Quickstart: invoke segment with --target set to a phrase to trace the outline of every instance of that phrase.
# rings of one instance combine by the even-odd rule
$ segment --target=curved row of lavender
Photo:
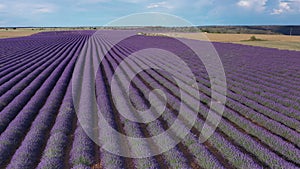
[[[63,32],[45,32],[22,38],[0,39],[0,168],[124,168],[300,168],[300,53],[298,52],[222,43],[213,43],[223,63],[227,79],[228,89],[226,107],[221,121],[215,133],[203,145],[198,139],[206,117],[211,99],[210,92],[210,80],[202,63],[188,54],[184,48],[176,47],[172,38],[164,37],[139,36],[135,35],[130,37],[129,41],[122,41],[113,48],[109,49],[115,37],[135,33],[128,31],[99,31],[92,37],[95,44],[86,52],[87,56],[82,62],[88,63],[89,67],[82,67],[83,74],[92,69],[98,69],[96,77],[96,95],[98,104],[104,116],[110,125],[121,133],[134,137],[150,137],[161,133],[171,126],[177,117],[179,108],[180,96],[177,85],[172,77],[166,72],[153,69],[149,69],[138,74],[131,83],[130,90],[130,98],[132,103],[136,108],[141,110],[149,108],[148,93],[154,89],[161,89],[169,100],[167,106],[161,117],[148,124],[135,123],[128,120],[117,112],[113,103],[110,88],[110,81],[118,65],[131,53],[147,44],[162,45],[182,58],[194,72],[198,83],[201,101],[196,123],[189,134],[175,147],[169,151],[149,158],[135,159],[121,157],[110,153],[99,147],[86,135],[77,118],[73,105],[71,83],[73,70],[81,49],[94,32],[90,31],[67,31]],[[158,59],[140,59],[126,63],[128,70],[133,71],[132,67],[142,64],[154,64],[160,67],[167,67],[178,72],[178,78],[185,84],[192,75],[182,73],[185,66],[165,60],[162,55]],[[99,67],[92,65],[101,59],[97,57],[97,52],[101,52],[105,48],[110,51],[103,60]],[[98,125],[92,114],[87,114],[85,118],[90,119],[94,125]],[[123,144],[133,145],[116,140],[113,144],[121,149]],[[153,147],[145,147],[145,152],[157,148],[154,143]],[[104,136],[104,132],[99,129],[99,137]],[[182,91],[189,95],[191,91]],[[121,84],[123,79],[118,79]]]

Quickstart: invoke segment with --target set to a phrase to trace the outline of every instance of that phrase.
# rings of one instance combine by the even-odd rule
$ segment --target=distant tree
[[[251,36],[249,40],[246,41],[265,41],[265,40],[258,38],[255,37],[257,36]]]
[[[209,33],[211,32],[207,29],[204,29],[201,31]]]
[[[259,39],[256,38],[256,36],[251,36],[250,39],[251,41],[255,41]]]

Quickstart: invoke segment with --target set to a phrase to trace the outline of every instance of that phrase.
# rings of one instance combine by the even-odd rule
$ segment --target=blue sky
[[[181,0],[4,0],[0,0],[0,27],[3,26],[91,26],[104,25],[120,17],[135,13],[150,12],[163,12],[181,17],[189,21],[195,25],[267,25],[300,25],[300,0],[191,0],[187,1]]]

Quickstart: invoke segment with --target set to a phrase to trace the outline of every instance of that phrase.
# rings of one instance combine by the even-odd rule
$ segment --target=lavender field
[[[300,52],[242,45],[227,43],[212,43],[219,55],[225,70],[227,86],[227,95],[225,107],[221,120],[212,136],[202,144],[199,140],[200,133],[209,111],[211,99],[211,83],[205,68],[201,62],[193,59],[188,49],[178,46],[170,37],[137,35],[135,31],[102,31],[67,31],[38,33],[27,37],[0,39],[0,168],[21,169],[38,168],[42,169],[63,168],[86,169],[91,168],[103,168],[107,169],[120,168],[136,169],[157,168],[199,169],[210,168],[280,168],[287,169],[300,168]],[[97,105],[109,125],[122,134],[139,138],[155,136],[166,130],[176,121],[181,101],[176,81],[166,72],[155,69],[148,69],[139,73],[131,82],[129,99],[136,109],[144,110],[150,107],[148,95],[151,90],[156,89],[163,91],[168,101],[164,113],[155,120],[146,124],[133,122],[121,115],[114,104],[111,89],[111,85],[114,73],[123,60],[129,55],[142,49],[146,46],[161,46],[178,55],[189,67],[194,73],[197,84],[197,91],[200,95],[199,111],[195,112],[196,120],[189,133],[173,148],[163,153],[143,158],[133,158],[116,155],[107,151],[93,141],[86,132],[90,127],[90,134],[104,138],[105,134],[97,117],[91,113],[96,107],[88,102],[78,109],[84,112],[80,117],[89,122],[91,126],[84,126],[80,123],[74,102],[74,92],[80,90],[87,91],[84,96],[77,97],[96,97]],[[183,65],[166,59],[162,56],[161,61],[154,59],[138,59],[126,64],[128,69],[122,69],[123,73],[127,74],[126,70],[133,70],[132,65],[152,64],[162,68],[166,67],[177,72],[182,83],[188,85],[191,75],[185,73]],[[75,78],[95,81],[95,86],[88,86],[84,88],[73,88],[72,82]],[[135,145],[115,139],[114,146],[121,151],[127,144],[129,149]],[[125,34],[130,35],[127,41],[122,41],[109,50],[115,38]],[[151,147],[146,145],[142,151],[149,151],[160,148],[152,142]],[[118,81],[120,92],[123,84],[129,78],[126,76]],[[193,97],[193,91],[184,91],[185,95]],[[183,40],[193,44],[197,40]],[[96,74],[92,78],[90,73],[95,70]],[[75,68],[79,64],[79,68],[74,75]],[[93,44],[86,48],[87,43]],[[100,58],[99,53],[106,57]],[[101,60],[101,65],[95,64]],[[102,53],[108,50],[107,54]]]

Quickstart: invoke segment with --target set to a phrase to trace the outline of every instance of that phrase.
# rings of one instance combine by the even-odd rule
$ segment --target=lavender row
[[[251,86],[246,86],[245,84],[246,82],[243,84],[234,80],[235,81],[230,81],[231,86],[230,84],[229,88],[232,90],[239,90],[239,91],[243,90],[251,92],[253,96],[252,99],[256,99],[259,102],[272,109],[273,109],[278,112],[281,112],[290,117],[291,117],[298,119],[300,112],[300,104],[291,98],[285,98],[278,96],[278,94],[275,89],[271,90],[268,89],[258,85],[259,84],[251,84]],[[264,92],[261,92],[261,89],[264,89]]]
[[[10,163],[7,168],[33,168],[36,166],[40,159],[39,159],[43,149],[42,148],[45,144],[48,132],[52,126],[64,96],[71,76],[73,63],[72,62],[64,68],[63,72],[53,72],[57,75],[59,75],[59,78],[43,106],[39,111],[36,117],[32,123],[28,133],[26,135],[21,145],[17,150],[12,158]],[[66,57],[63,54],[62,57]],[[72,51],[71,55],[74,53]],[[56,69],[59,70],[59,67]]]
[[[73,131],[73,125],[75,122],[75,115],[76,117],[75,111],[73,105],[71,83],[71,81],[70,81],[64,98],[62,104],[61,104],[59,112],[56,118],[55,123],[52,129],[51,128],[50,136],[44,151],[42,157],[38,166],[38,168],[62,168],[67,167],[65,160],[66,157],[68,152],[67,149],[69,140],[70,142],[71,135]],[[75,65],[74,61],[68,65],[73,66]],[[76,52],[75,56],[79,54],[77,53]],[[73,71],[73,68],[69,69]],[[72,77],[69,77],[69,81],[70,79]]]
[[[282,82],[284,85],[287,84],[297,87],[295,86],[299,85],[299,83],[297,78],[293,79],[292,80],[289,76],[288,78],[281,73],[276,73],[275,75],[275,71],[268,72],[264,71],[259,71],[258,70],[257,75],[259,75],[271,81],[275,81],[277,82],[275,83],[280,85]],[[285,81],[283,81],[281,80],[285,79]],[[295,68],[297,67],[295,64]],[[284,69],[280,70],[283,71],[283,70]]]
[[[170,167],[175,168],[189,168],[186,159],[182,153],[183,152],[180,152],[175,148],[163,154],[164,159],[166,159],[166,161],[161,163],[167,163]],[[143,100],[143,98],[141,98],[137,95],[133,93],[137,93],[136,89],[133,88],[133,92],[131,96],[132,101],[137,107],[135,108],[145,108],[145,105],[137,104],[139,102]],[[162,132],[164,131],[160,123],[157,123],[159,124],[153,123],[157,125],[150,125],[153,127],[147,127],[147,129],[151,135],[156,135],[158,130],[158,132]],[[151,168],[156,167],[152,165],[154,164],[147,161],[151,159],[148,158],[146,159],[134,160],[134,163],[135,161],[137,167],[141,167],[152,166]],[[121,121],[125,124],[124,128],[128,130],[133,130],[138,127],[136,123],[130,123],[122,118],[121,117]],[[140,131],[137,133],[128,133],[128,134],[133,136],[134,137],[141,137],[146,133],[141,133]],[[151,145],[155,143],[147,143],[147,145]],[[140,151],[146,151],[148,150],[144,149]],[[162,166],[166,167],[166,164]]]
[[[44,47],[44,49],[40,49],[36,51],[32,51],[32,54],[28,53],[29,59],[26,61],[23,60],[23,58],[19,60],[14,62],[19,64],[12,65],[8,65],[9,67],[2,71],[1,70],[2,77],[1,75],[1,80],[0,84],[3,84],[9,80],[13,78],[20,73],[21,73],[27,69],[37,64],[40,60],[44,60],[45,57],[48,57],[59,51],[59,50],[56,49],[62,49],[64,46],[69,45],[71,44],[69,43],[65,43],[70,41],[63,41],[60,43],[55,43]]]
[[[251,93],[247,93],[247,97],[248,96],[253,96],[248,99],[250,99],[254,100],[260,103],[266,103],[266,105],[265,106],[275,110],[279,112],[283,112],[286,115],[290,117],[297,118],[299,113],[297,105],[297,102],[296,102],[291,99],[284,99],[281,97],[279,97],[273,93],[279,94],[275,89],[265,88],[262,86],[258,84],[249,82],[248,81],[247,79],[243,79],[243,83],[240,82],[241,79],[234,76],[227,76],[227,77],[229,84],[229,89],[235,92],[238,91],[238,92],[242,89],[251,91]],[[271,93],[273,94],[265,92],[268,91],[273,92]],[[261,92],[261,89],[264,89],[264,92]],[[283,105],[278,105],[278,103],[280,103]],[[267,99],[265,99],[261,98],[263,97]],[[244,91],[243,94],[246,94]],[[233,87],[236,86],[238,87]],[[276,101],[276,106],[275,104]]]
[[[276,85],[276,87],[271,83],[276,82],[274,83],[284,82],[288,76],[284,76],[284,79],[266,83],[268,81],[273,79],[266,80],[263,76],[257,76],[261,71],[265,71],[270,72],[285,69],[288,67],[294,67],[295,71],[297,68],[297,63],[299,63],[298,52],[286,51],[279,51],[274,54],[275,49],[271,49],[263,48],[260,52],[254,51],[258,48],[244,47],[240,48],[245,50],[240,50],[237,45],[218,43],[214,43],[215,46],[220,54],[221,58],[225,64],[225,69],[228,74],[234,74],[237,76],[243,76],[243,79],[250,79],[254,82],[261,84],[265,84],[269,86],[274,86],[274,88],[279,90],[279,91],[283,89],[287,92],[291,91],[291,88],[287,88],[285,87],[289,85],[284,84]],[[291,54],[291,56],[281,57],[282,53]],[[241,65],[241,69],[237,66],[231,66],[236,64],[237,65]],[[251,53],[252,49],[255,54]],[[275,66],[272,62],[276,62]],[[256,69],[257,66],[260,69]],[[254,71],[256,73],[250,73]]]
[[[225,151],[230,152],[232,151],[228,151],[228,150],[227,148],[226,151],[224,150],[223,154],[224,153],[227,154],[224,152],[227,152]],[[247,158],[244,154],[243,156],[246,161]],[[168,118],[164,119],[167,120],[171,120]],[[250,165],[252,164],[249,163],[245,163]],[[226,157],[230,158],[229,155]],[[234,163],[234,160],[232,158],[233,161],[232,162]],[[233,148],[232,145],[231,148]],[[168,87],[170,87],[169,85]],[[146,79],[147,79],[147,78],[146,77]],[[152,83],[151,82],[151,84],[152,84]],[[225,147],[226,147],[226,146],[225,145]],[[220,147],[219,146],[219,148],[220,148]],[[236,152],[236,154],[237,154],[237,153]]]
[[[260,137],[259,138],[264,141],[268,143],[269,145],[273,145],[272,147],[276,150],[280,151],[281,152],[291,159],[293,159],[293,161],[297,163],[297,160],[295,159],[299,154],[299,149],[289,144],[284,143],[284,142],[281,138],[275,137],[276,138],[275,140],[273,135],[273,139],[270,139],[272,135],[269,134],[269,132],[264,132],[266,133],[260,132],[258,132]],[[265,131],[261,129],[255,129],[257,130],[252,130],[255,131]],[[278,145],[282,145],[279,147],[285,147],[283,148],[278,148]],[[266,135],[270,135],[268,136],[266,138]],[[236,102],[235,105],[237,104]],[[282,144],[280,143],[283,142]],[[292,154],[290,153],[293,152]],[[239,125],[241,125],[240,123]],[[256,134],[257,136],[257,133]],[[289,151],[286,151],[287,150]]]
[[[239,166],[238,162],[239,162],[243,161],[243,165],[250,167],[250,166],[255,167],[253,166],[259,167],[255,163],[248,155],[241,152],[236,148],[229,142],[225,139],[219,135],[215,134],[216,135],[213,135],[209,141],[214,147],[218,149],[219,152],[223,155],[224,155],[224,158],[229,160],[233,165],[238,166]],[[163,80],[157,76],[156,76],[149,71],[146,71],[151,74],[153,75],[151,76],[155,78],[156,79],[160,79],[158,80],[161,86],[162,85],[167,85],[164,87],[172,88],[171,85],[165,82],[159,81],[161,80]],[[166,116],[164,119],[168,121],[169,121],[175,118],[175,117]],[[204,124],[204,121],[198,118],[196,124],[200,124]],[[189,141],[195,142],[195,140],[187,140],[187,142],[191,142]],[[201,131],[202,125],[201,128],[197,131]]]
[[[274,111],[278,112],[283,115],[285,115],[281,117],[284,118],[283,120],[290,121],[285,119],[291,119],[297,124],[297,120],[299,123],[300,119],[300,116],[299,118],[300,112],[292,108],[288,108],[282,105],[280,105],[280,103],[273,101],[268,100],[270,99],[262,98],[261,96],[243,89],[235,87],[229,87],[232,91],[236,92],[236,93],[245,97],[249,100],[252,100],[261,105],[265,107],[270,111],[274,112]],[[287,117],[284,117],[285,116]]]
[[[74,101],[79,102],[79,107],[75,104],[75,109],[78,119],[77,123],[77,127],[75,131],[73,144],[71,149],[69,162],[71,167],[76,168],[82,165],[88,167],[97,162],[95,158],[97,152],[96,151],[97,147],[93,141],[90,137],[97,137],[98,133],[97,122],[94,120],[97,120],[97,117],[95,113],[96,108],[91,101],[86,102],[85,98],[95,98],[94,94],[95,90],[91,82],[94,78],[94,74],[92,73],[93,69],[93,60],[95,55],[93,55],[91,46],[89,44],[88,48],[84,47],[81,52],[76,63],[82,65],[79,72],[72,72],[75,73],[80,73],[75,76],[83,79],[83,83],[76,87],[72,89],[74,92],[79,91],[85,95],[80,95],[73,93],[71,94],[75,94]],[[84,45],[91,43],[91,38],[89,38]],[[79,79],[72,79],[73,83],[77,81]]]
[[[243,97],[244,95],[245,100],[244,104],[252,108],[253,109],[258,109],[258,111],[274,119],[283,123],[296,130],[299,130],[299,125],[297,120],[290,117],[291,116],[297,116],[298,112],[296,110],[292,109],[284,114],[281,114],[282,111],[283,113],[283,109],[287,109],[283,106],[279,107],[276,104],[277,109],[275,110],[282,110],[277,112],[273,110],[275,108],[273,107],[275,103],[261,98],[258,96],[249,92],[243,91],[239,88],[235,88],[230,85],[229,88],[229,94],[234,93],[232,94],[236,93],[240,94],[239,97]],[[208,86],[209,86],[209,82],[206,78],[206,80],[204,83]],[[266,102],[268,103],[266,104],[262,104]],[[231,96],[229,95],[229,97],[233,97]],[[267,105],[270,104],[272,105]]]
[[[284,126],[279,123],[275,122],[277,121],[274,122],[268,118],[264,118],[266,117],[260,115],[259,118],[255,118],[255,121],[259,120],[259,124],[263,124],[264,126],[272,131],[273,131],[274,129],[275,133],[279,133],[284,136],[288,139],[295,143],[299,143],[298,139],[296,139],[298,134]],[[244,109],[251,110],[251,108],[249,108],[246,106],[239,103],[242,96],[241,96],[229,91],[228,96],[229,96],[228,99],[234,98],[235,105],[237,106],[241,105],[243,110]],[[206,82],[204,78],[202,81],[202,83],[209,83],[207,80]],[[274,124],[271,126],[276,126],[278,127],[272,128],[270,126],[270,124]],[[208,95],[210,95],[209,90],[205,92]],[[237,111],[239,111],[242,109],[237,109],[233,108]],[[208,87],[207,85],[204,89],[207,87]],[[268,124],[265,123],[268,122]],[[249,116],[252,117],[254,116]],[[177,66],[179,66],[178,64]],[[257,115],[259,115],[258,113]],[[202,91],[203,93],[203,90]],[[274,123],[271,123],[272,122]],[[265,124],[267,125],[264,125]]]
[[[53,55],[49,55],[50,57],[51,58],[46,57],[47,60],[42,60],[41,62],[37,62],[38,65],[33,66],[35,67],[29,68],[11,79],[8,83],[6,83],[1,87],[0,92],[2,95],[0,98],[0,102],[2,103],[0,109],[1,111],[8,104],[18,95],[38,76],[48,67],[56,61],[58,61],[55,63],[59,63],[59,60],[63,59],[58,57],[63,53],[58,51],[62,51],[63,50],[59,50],[54,52],[53,51]],[[66,49],[68,52],[67,48]]]
[[[284,82],[282,79],[280,83],[271,79],[272,78],[265,78],[256,74],[247,72],[243,71],[245,72],[239,72],[239,76],[252,81],[255,83],[261,84],[274,88],[287,94],[295,95],[295,96],[299,97],[300,93],[299,92],[300,89],[296,86],[292,86],[289,84],[280,84]]]
[[[162,161],[159,163],[165,167],[164,163],[168,163],[169,166],[173,168],[189,168],[186,161],[184,160],[186,159],[181,152],[180,152],[175,148],[163,154],[163,158],[167,160],[166,161]],[[132,131],[127,133],[129,136],[138,137],[143,137],[144,133],[141,131],[134,129],[138,127],[136,123],[129,123],[128,121],[121,117],[121,121],[125,126],[125,130],[127,130]],[[157,168],[154,166],[158,166],[157,162],[154,163],[154,159],[150,158],[145,158],[147,159],[135,159],[134,162],[138,168],[142,167],[146,167]],[[131,96],[132,101],[137,107],[135,108],[143,108],[147,107],[144,102],[142,97],[138,95],[136,95],[138,92],[136,88],[132,88],[135,94],[132,93]],[[162,133],[163,129],[160,123],[155,126],[151,127],[147,127],[149,134],[156,135],[158,131]],[[110,64],[112,64],[114,69],[118,66],[114,59],[112,57],[108,57],[108,60],[110,60]],[[146,148],[142,150],[140,151],[150,151]],[[147,143],[147,145],[151,145],[156,143]],[[113,54],[115,58],[115,60],[117,55],[115,55],[116,53]],[[126,79],[118,79],[122,81],[124,80],[128,80]],[[144,91],[143,92],[147,91],[147,86]],[[139,103],[140,101],[140,104],[136,104]],[[159,158],[161,157],[156,157]],[[162,160],[164,159],[159,159]]]
[[[34,52],[39,51],[43,51],[45,48],[55,44],[57,44],[64,41],[69,41],[69,39],[65,38],[57,38],[59,37],[49,38],[50,37],[43,39],[37,39],[32,41],[36,42],[34,44],[34,46],[29,47],[25,47],[23,43],[18,45],[19,44],[15,44],[14,47],[14,48],[18,46],[21,48],[18,51],[18,53],[9,54],[9,56],[4,56],[5,60],[3,60],[3,63],[0,63],[4,66],[0,69],[2,73],[2,71],[6,71],[6,69],[10,69],[11,67],[22,63],[22,61],[30,60],[31,59],[30,54],[34,54]],[[26,42],[25,40],[24,44]]]
[[[279,159],[281,158],[277,156],[277,158],[276,155],[274,156],[278,159],[275,161],[279,161],[277,162],[281,164],[279,165],[283,165],[285,162],[282,160]],[[272,153],[268,152],[268,150],[264,150],[267,152],[263,153],[266,155],[272,155]],[[294,160],[296,156],[297,157],[296,155],[292,155],[292,157]],[[266,162],[269,161],[265,159],[267,158],[262,159]],[[289,151],[294,149],[292,148],[296,148],[292,146],[290,150]],[[259,151],[255,153],[256,154],[260,153],[259,152]],[[206,111],[199,111],[202,112],[208,112]],[[221,125],[220,128],[221,129],[222,129]],[[201,129],[201,128],[202,127],[198,128]],[[205,115],[204,117],[206,117]],[[231,131],[230,129],[229,131]],[[257,145],[256,143],[255,145]]]
[[[163,154],[166,160],[172,168],[187,168],[188,166],[187,167],[188,162],[184,159],[186,159],[189,157],[184,157],[183,153],[176,149],[178,149],[179,148],[175,148]],[[144,100],[141,104],[142,99],[143,100],[145,99],[139,94],[137,93],[143,92],[144,94],[148,92],[149,90],[139,79],[137,82],[133,82],[138,84],[135,85],[138,87],[143,84],[144,88],[138,90],[134,87],[132,87],[133,91],[133,92],[131,95],[132,102],[135,104],[137,109],[142,109],[147,107],[147,105],[145,105]],[[163,130],[162,124],[160,124],[154,123],[156,124],[155,127],[151,128],[147,127],[148,131],[153,135],[156,135],[158,130],[159,131],[161,132],[165,130]],[[116,62],[115,64],[115,60],[120,61],[122,60],[116,56],[121,56],[117,54],[119,53],[114,53],[114,59],[113,61],[111,57],[109,57],[110,63],[114,65],[113,67],[115,68],[118,66]],[[123,81],[127,79],[118,79],[123,82]],[[125,73],[130,70],[126,69],[128,70],[123,73]],[[132,124],[128,126],[131,126],[136,124]],[[156,144],[154,143],[147,143],[150,144]],[[147,79],[148,82],[151,79]],[[124,120],[122,120],[126,122],[128,121]],[[140,104],[136,104],[139,103],[140,101]]]
[[[262,114],[263,114],[267,117],[275,120],[287,126],[288,127],[297,131],[300,131],[300,122],[297,120],[293,118],[287,116],[281,113],[275,111],[261,104],[261,103],[254,100],[248,99],[250,98],[243,96],[245,95],[236,95],[235,92],[238,93],[240,92],[236,91],[229,91],[228,93],[228,97],[230,97],[234,99],[239,101],[239,103],[241,103],[250,108],[257,111]],[[206,82],[202,82],[208,87],[209,87],[208,83],[209,83],[207,80]],[[251,95],[251,93],[247,93],[250,95]]]
[[[108,113],[114,115],[114,117],[110,117],[115,119],[115,124],[111,124],[117,127],[116,121],[118,121],[123,125],[124,125],[123,129],[126,134],[127,135],[131,137],[139,137],[141,138],[145,136],[145,134],[137,123],[132,123],[127,120],[122,116],[115,114],[119,112],[112,112]],[[134,159],[133,161],[133,165],[137,168],[159,168],[159,163],[156,158],[150,157],[148,158]],[[105,78],[107,79],[111,79],[113,74],[112,75],[112,71],[117,66],[115,61],[113,60],[111,56],[102,61],[103,69],[104,72],[105,70],[105,74],[101,74],[107,77]],[[105,104],[112,106],[109,108],[105,110],[112,110],[113,103],[107,99],[103,100],[103,97],[99,98],[98,96],[100,103],[102,103],[106,100],[106,102],[111,102]],[[108,90],[109,92],[110,88],[107,89],[102,91],[98,90],[102,94],[106,95],[106,97],[109,97],[109,93],[103,92]],[[104,48],[108,48],[102,40],[98,38],[97,41],[102,44]],[[143,147],[145,148],[140,151],[146,151],[150,153],[151,150],[147,147]],[[131,146],[135,146],[128,142],[126,143],[130,145]],[[110,81],[107,81],[108,84],[105,85],[110,85]],[[106,105],[104,104],[106,103],[102,104],[100,105]],[[113,66],[112,67],[112,68],[109,67]]]
[[[253,86],[257,86],[264,90],[271,91],[272,91],[272,93],[276,94],[284,98],[291,99],[289,100],[294,100],[299,106],[299,103],[300,99],[298,95],[296,95],[296,92],[291,89],[282,89],[278,88],[279,86],[270,85],[264,81],[255,80],[255,81],[252,79],[247,79],[247,77],[241,76],[243,77],[237,76],[236,78],[238,81],[238,78],[244,78],[245,84],[249,84]],[[259,87],[258,85],[259,83]],[[261,90],[260,91],[261,93]]]
[[[106,121],[112,128],[117,129],[117,120],[115,116],[112,108],[113,104],[109,99],[109,95],[107,85],[108,81],[107,76],[108,76],[110,72],[108,68],[104,73],[104,69],[103,64],[105,64],[105,62],[103,62],[99,68],[97,72],[96,85],[96,92],[97,104],[99,105],[99,109],[101,112]],[[105,168],[124,168],[125,164],[125,161],[123,157],[113,154],[103,149],[100,149],[101,163],[104,169]],[[99,124],[100,146],[104,144],[108,140],[104,140],[106,139],[111,140],[110,144],[119,149],[121,150],[121,146],[122,144],[120,140],[114,135],[106,131],[100,126],[103,124]]]
[[[260,79],[263,77],[259,77],[256,75],[251,74],[251,76],[250,77],[243,74],[235,74],[235,76],[245,79],[247,82],[250,81],[253,83],[259,84],[266,87],[275,89],[278,91],[275,93],[279,93],[286,97],[288,97],[288,95],[293,95],[291,96],[299,97],[299,93],[297,89],[293,89],[292,87],[287,87],[287,85],[285,86],[279,84],[275,84],[272,80],[263,78],[264,79]],[[243,73],[245,72],[240,72]],[[254,77],[251,77],[252,76]]]
[[[50,44],[54,42],[50,40],[48,41],[41,40],[43,41],[30,39],[26,38],[23,38],[24,40],[17,39],[17,41],[12,41],[8,39],[1,41],[3,48],[0,49],[0,63],[4,65],[10,64],[17,60],[18,59],[23,58],[22,55],[32,51],[33,50],[41,49]]]
[[[120,124],[122,124],[122,129],[126,134],[127,136],[134,137],[144,137],[144,136],[138,125],[136,123],[132,123],[127,120],[123,117],[119,115],[116,114],[119,112],[110,112],[115,122],[115,127],[120,129]],[[158,168],[158,164],[155,159],[151,158],[144,158],[142,159],[136,159],[132,160],[133,165],[138,168]],[[107,61],[103,61],[103,67],[107,77],[109,79],[111,78],[110,75],[112,75]],[[99,100],[102,100],[102,103],[100,106],[105,104],[105,100],[107,105],[112,106],[108,108],[106,108],[110,110],[114,110],[112,107],[113,105],[112,100],[107,99],[109,98],[102,98],[103,99],[99,98]],[[124,142],[120,140],[119,142],[123,142],[123,144],[127,145],[127,143],[130,147],[135,146],[130,143],[132,142],[127,141]],[[145,148],[140,151],[145,151],[149,152],[148,147],[143,147]],[[125,163],[124,167],[131,165],[125,162]],[[120,151],[125,151],[122,147],[120,147]],[[104,94],[108,97],[110,97],[108,93]],[[107,102],[110,102],[109,105]],[[109,89],[108,87],[107,92]]]
[[[292,155],[292,157],[297,157],[294,155]]]
[[[17,114],[19,111],[25,108],[24,106],[26,105],[26,108],[31,111],[35,111],[36,109],[41,103],[40,99],[35,100],[31,99],[39,88],[43,87],[43,85],[45,81],[52,72],[54,71],[58,64],[62,62],[65,58],[61,57],[54,62],[48,67],[36,78],[27,86],[25,86],[26,88],[17,96],[3,109],[1,114],[0,115],[0,131],[3,132],[10,122]],[[69,48],[66,52],[70,52],[71,48]],[[32,105],[36,105],[37,106],[32,106]],[[72,45],[75,46],[75,44]]]
[[[274,122],[271,120],[267,118],[267,119],[263,116],[259,114],[255,114],[259,117],[253,118],[256,116],[249,116],[253,119],[252,120],[256,121],[259,120],[258,123],[261,124],[266,124],[264,126],[272,131],[273,131],[274,129],[275,133],[279,133],[286,137],[288,139],[297,144],[299,143],[299,139],[297,139],[297,135],[300,135],[294,131],[286,127],[275,121]],[[242,112],[253,112],[253,110],[244,105],[240,104],[241,98],[242,96],[235,94],[229,91],[228,96],[229,94],[228,101],[232,101],[234,102],[228,106],[233,105],[234,105],[233,109],[234,109],[239,112],[243,110],[248,110]],[[208,86],[202,87],[201,86],[201,84],[199,84],[200,86],[199,86],[202,92],[207,93],[205,94],[210,95]],[[202,81],[203,83],[209,83],[204,81],[203,81],[204,79]],[[273,127],[270,127],[270,124],[272,124]],[[234,98],[236,99],[232,100],[232,98]],[[248,116],[250,115],[245,115]],[[237,108],[238,106],[238,110]]]
[[[10,123],[4,132],[0,136],[1,147],[1,151],[3,155],[0,158],[5,158],[0,161],[2,161],[1,166],[5,164],[10,158],[22,140],[26,133],[26,132],[31,125],[31,123],[38,113],[39,111],[44,105],[48,96],[54,87],[62,72],[67,65],[71,58],[69,57],[65,58],[63,62],[50,74],[44,84],[36,91],[34,96],[24,107],[16,116]],[[50,102],[46,104],[54,104],[57,102]],[[3,111],[3,115],[9,115]],[[3,120],[9,120],[4,118],[3,118]]]
[[[50,132],[50,136],[45,147],[45,149],[42,156],[37,168],[41,169],[46,168],[63,168],[67,167],[64,160],[68,161],[68,159],[66,160],[67,155],[68,151],[67,152],[68,145],[70,141],[71,135],[73,131],[73,125],[75,122],[75,118],[76,116],[73,105],[71,89],[70,82],[65,95],[65,96],[61,105],[53,127]]]
[[[297,116],[298,112],[296,110],[290,109],[288,110],[292,111],[292,113],[293,116]],[[283,121],[285,124],[286,118],[285,117],[280,115],[282,117],[279,117],[276,119],[280,118],[279,119],[283,118],[282,122]],[[207,85],[211,85],[209,83],[211,82],[206,82]],[[231,86],[231,83],[230,83],[229,88],[233,88]],[[297,127],[297,124],[296,124],[292,126],[294,126],[294,129],[296,125]],[[291,113],[286,112],[288,113],[285,114],[291,114]],[[296,121],[293,119],[288,119],[291,120]],[[229,82],[231,82],[230,80],[229,78]],[[250,93],[247,94],[250,95]],[[251,97],[252,99],[254,98],[252,97]],[[274,104],[271,105],[274,106]],[[268,107],[268,105],[265,106]],[[272,107],[270,106],[269,106],[270,108]],[[241,80],[240,78],[239,80]],[[249,85],[251,85],[250,83]],[[281,108],[280,110],[282,110]],[[243,82],[244,84],[244,81]]]

